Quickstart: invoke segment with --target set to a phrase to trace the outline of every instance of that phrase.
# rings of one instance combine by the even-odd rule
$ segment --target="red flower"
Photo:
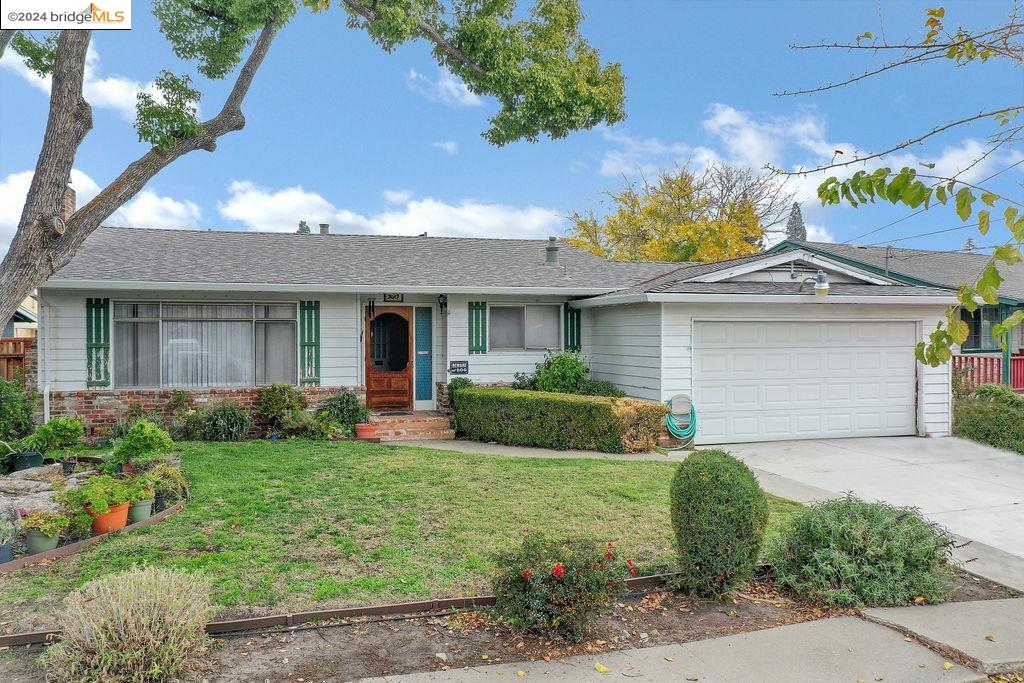
[[[563,578],[566,574],[566,570],[564,566],[560,561],[552,567],[551,572],[552,576],[559,579]]]
[[[522,574],[523,578],[526,580],[530,580],[533,576],[532,572],[528,570],[524,570]]]
[[[630,565],[629,569],[629,573],[631,577],[635,577],[637,573],[637,569],[634,565]]]
[[[612,559],[614,554],[612,551],[609,551],[605,553],[605,557],[607,560],[611,560]]]
[[[615,547],[614,543],[610,541],[607,543],[607,547],[610,549],[614,549]]]

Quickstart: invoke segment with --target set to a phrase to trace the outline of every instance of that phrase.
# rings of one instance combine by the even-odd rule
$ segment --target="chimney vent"
[[[325,235],[329,234],[329,230],[330,226],[326,223],[319,223],[319,231],[321,235]]]
[[[65,222],[69,219],[77,209],[76,200],[76,192],[69,184],[65,189],[63,196],[60,216]]]
[[[546,250],[546,265],[551,266],[557,266],[559,263],[559,247],[556,236],[550,236]]]

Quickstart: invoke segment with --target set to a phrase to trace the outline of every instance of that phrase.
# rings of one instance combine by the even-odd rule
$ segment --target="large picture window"
[[[1001,321],[1000,309],[995,306],[980,306],[973,312],[961,309],[961,319],[969,325],[969,335],[962,346],[963,350],[984,351],[999,351],[999,346],[993,338],[992,331],[993,326]]]
[[[494,350],[538,350],[557,349],[560,345],[560,307],[556,305],[519,305],[515,306],[497,305],[489,308],[489,349]]]
[[[278,383],[297,384],[296,304],[209,303],[147,303],[116,303],[114,307],[114,381],[116,387],[158,387],[191,388],[238,387]]]

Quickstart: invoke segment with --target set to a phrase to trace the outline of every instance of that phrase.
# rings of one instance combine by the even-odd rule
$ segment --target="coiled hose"
[[[672,406],[672,399],[665,401],[671,411],[665,416],[667,428],[671,436],[689,442],[694,438],[697,427],[697,412],[691,400],[689,418],[689,422],[685,427],[681,427],[676,421],[673,413],[671,412]]]

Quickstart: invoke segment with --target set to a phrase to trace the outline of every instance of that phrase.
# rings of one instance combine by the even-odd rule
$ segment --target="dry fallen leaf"
[[[994,636],[990,634],[985,636],[985,640],[992,642],[996,641],[995,640]]]
[[[949,670],[953,668],[955,666],[950,662],[946,661],[945,663],[944,661],[943,667],[945,670]]]
[[[674,661],[674,658],[672,657],[666,657],[668,656],[664,657],[665,661],[670,661],[668,662]]]
[[[597,672],[602,673],[610,673],[611,669],[598,662],[594,662],[594,668]]]
[[[521,670],[518,670],[517,672],[517,676],[520,677],[525,677],[525,671]]]
[[[914,603],[918,605],[923,605],[926,601],[925,597],[921,596],[919,596],[914,599]]]

